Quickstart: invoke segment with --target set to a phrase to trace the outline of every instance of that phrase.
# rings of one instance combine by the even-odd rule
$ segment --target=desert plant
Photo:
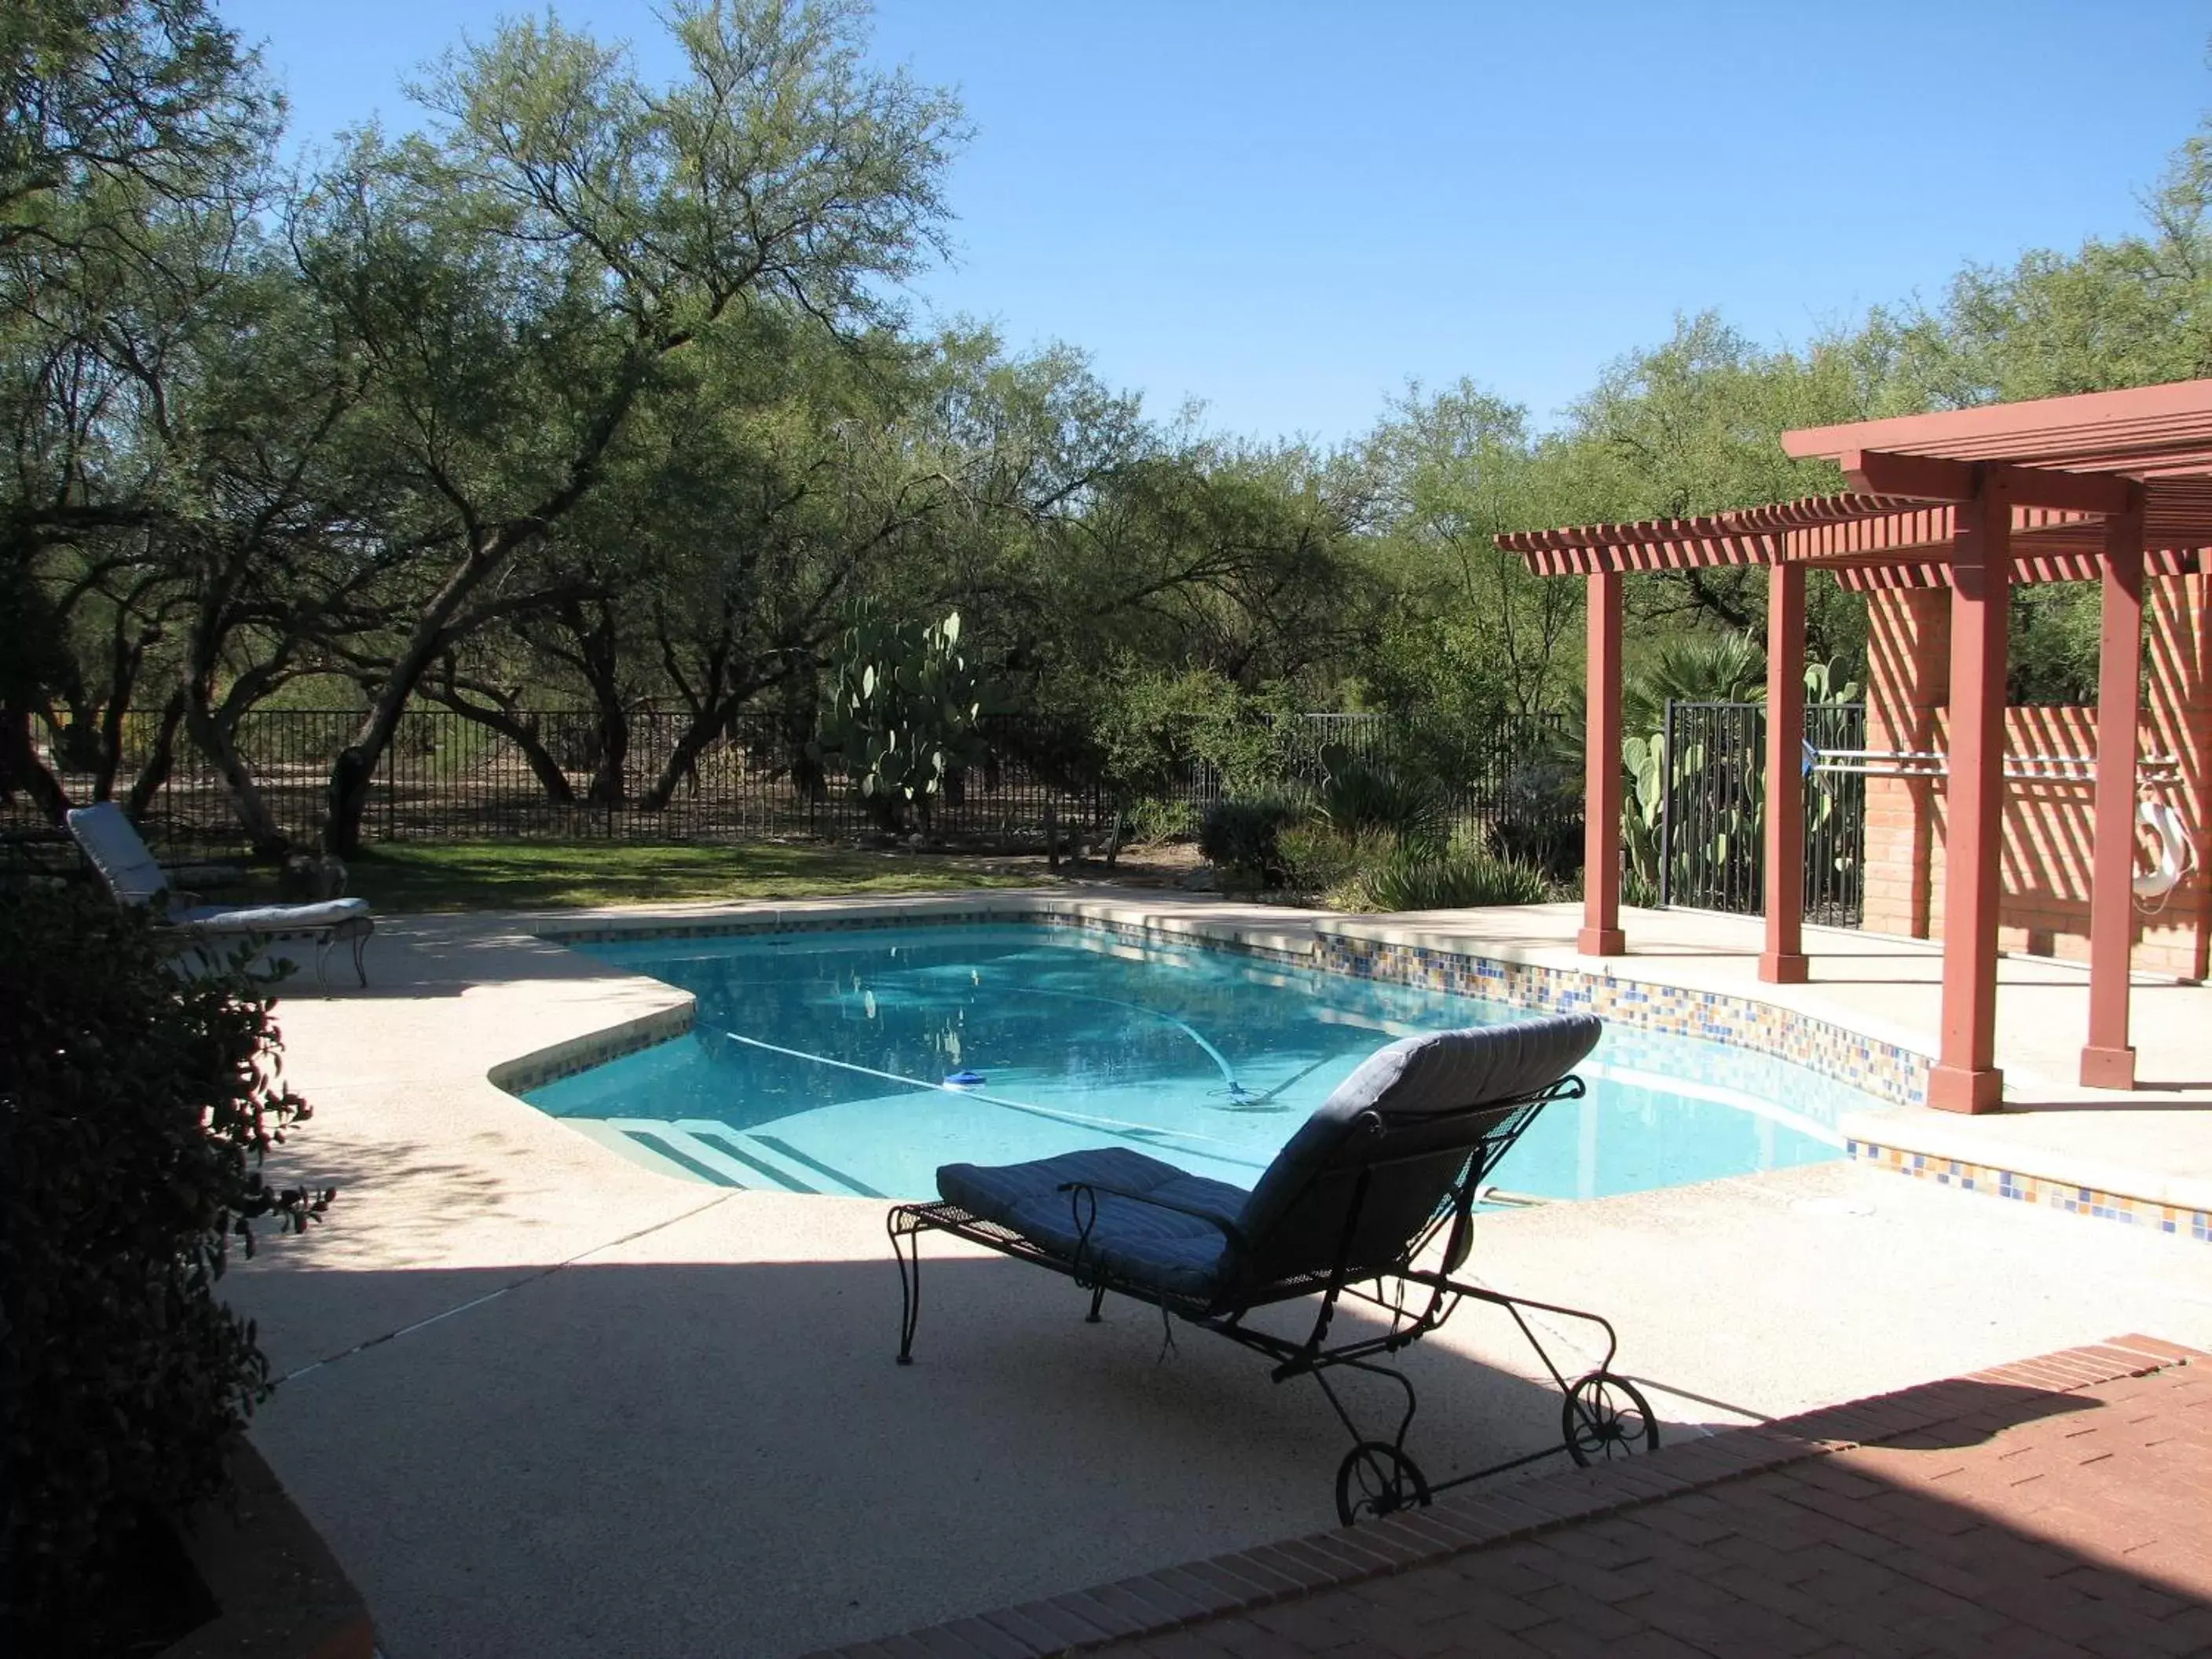
[[[1438,857],[1401,849],[1369,868],[1363,880],[1364,895],[1373,909],[1389,911],[1455,908],[1543,902],[1549,896],[1549,884],[1541,872],[1528,866],[1462,845]]]
[[[1130,801],[1123,811],[1126,842],[1138,846],[1157,846],[1165,842],[1191,837],[1199,827],[1199,813],[1189,802],[1142,795]]]
[[[6,1620],[21,1651],[60,1652],[59,1631],[76,1651],[125,1542],[147,1516],[165,1516],[221,1489],[227,1443],[271,1387],[253,1328],[215,1296],[233,1244],[250,1253],[257,1221],[298,1231],[322,1213],[332,1194],[271,1188],[259,1171],[264,1154],[308,1109],[277,1081],[277,1035],[258,987],[236,971],[180,977],[143,912],[123,910],[84,890],[15,883],[0,892],[0,1160],[7,1170],[3,1299],[7,1367]]]
[[[1387,839],[1371,834],[1364,837],[1346,835],[1326,823],[1310,821],[1285,826],[1278,834],[1277,843],[1285,870],[1285,885],[1297,891],[1320,894],[1340,892],[1370,864],[1388,854],[1392,846]]]
[[[1382,833],[1406,848],[1437,852],[1443,847],[1450,831],[1449,800],[1432,779],[1387,764],[1362,760],[1338,759],[1330,768],[1317,793],[1316,810],[1323,823],[1346,839]]]
[[[1289,884],[1290,872],[1280,845],[1279,836],[1304,815],[1305,804],[1293,795],[1280,793],[1217,801],[1208,807],[1200,823],[1199,851],[1221,871],[1225,886],[1276,890]]]
[[[866,604],[854,607],[841,640],[832,682],[826,694],[815,759],[837,758],[880,827],[897,832],[929,819],[935,800],[954,783],[963,768],[982,762],[987,753],[980,726],[988,699],[981,670],[960,653],[961,620],[957,610],[933,625],[889,622]]]

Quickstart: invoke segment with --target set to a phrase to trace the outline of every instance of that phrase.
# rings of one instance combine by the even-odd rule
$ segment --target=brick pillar
[[[1942,587],[1879,590],[1869,596],[1868,748],[1876,751],[1922,753],[1942,750],[1941,712],[1949,698],[1949,591]],[[1864,927],[1869,931],[1929,938],[1934,906],[1933,882],[1940,792],[1934,779],[1870,776],[1867,781]]]

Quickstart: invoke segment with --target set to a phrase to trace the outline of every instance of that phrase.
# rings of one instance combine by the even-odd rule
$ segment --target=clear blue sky
[[[1409,376],[1437,385],[1465,375],[1547,417],[1588,387],[1609,359],[1664,338],[1676,313],[1711,307],[1762,343],[1795,342],[1873,303],[1939,293],[1958,267],[2133,228],[2140,198],[2212,101],[2207,0],[1865,0],[1843,8],[1798,0],[1461,0],[1461,3],[1345,0],[881,0],[875,53],[961,94],[977,133],[948,180],[960,258],[918,285],[924,307],[994,321],[1016,349],[1063,339],[1087,350],[1109,384],[1141,391],[1158,416],[1195,396],[1219,429],[1337,441],[1365,429]],[[416,120],[398,83],[465,31],[481,36],[515,6],[494,0],[216,0],[228,21],[258,43],[292,101],[295,136],[311,143],[377,112],[392,126]],[[574,0],[562,21],[635,46],[648,72],[672,64],[648,0]]]

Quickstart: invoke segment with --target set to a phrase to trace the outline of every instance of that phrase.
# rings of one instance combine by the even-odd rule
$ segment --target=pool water
[[[1297,1126],[1358,1064],[1381,1046],[1404,1036],[1528,1017],[1507,1005],[1270,963],[1228,951],[1133,943],[1103,932],[1006,924],[633,941],[586,946],[594,957],[692,991],[698,1005],[689,1035],[530,1091],[525,1099],[629,1152],[716,1184],[889,1198],[932,1198],[942,1162],[1012,1163],[1097,1145],[1126,1144],[1198,1173],[1249,1188]],[[1547,1107],[1492,1178],[1504,1194],[1551,1199],[1597,1197],[1840,1158],[1837,1115],[1877,1101],[1790,1063],[1708,1042],[1610,1028],[1582,1071],[1589,1097]]]

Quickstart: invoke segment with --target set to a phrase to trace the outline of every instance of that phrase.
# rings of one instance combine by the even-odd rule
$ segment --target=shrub
[[[1442,848],[1450,830],[1449,804],[1443,791],[1432,779],[1394,767],[1352,760],[1334,766],[1318,793],[1318,811],[1329,827],[1347,838],[1382,833],[1405,847],[1435,853]]]
[[[1172,676],[1125,663],[1102,678],[1089,693],[1093,708],[1092,730],[1108,781],[1123,796],[1170,795],[1186,787],[1194,770],[1212,770],[1227,793],[1238,797],[1265,795],[1285,776],[1284,715],[1289,706],[1282,689],[1258,695],[1214,672],[1196,669]]]
[[[1286,795],[1266,795],[1246,799],[1221,799],[1208,807],[1201,822],[1199,841],[1200,853],[1223,871],[1225,885],[1274,889],[1288,885],[1290,873],[1279,841],[1282,831],[1302,816],[1302,804]]]
[[[250,1252],[257,1220],[302,1230],[332,1195],[269,1188],[258,1170],[264,1153],[308,1109],[276,1081],[276,1036],[266,1007],[240,971],[185,979],[173,970],[147,918],[78,890],[16,884],[0,889],[0,1153],[8,1174],[0,1293],[8,1355],[5,1628],[23,1650],[76,1650],[99,1614],[105,1577],[142,1520],[173,1512],[221,1489],[227,1443],[271,1387],[253,1329],[215,1296],[232,1241]]]
[[[1286,826],[1279,832],[1276,842],[1285,869],[1285,886],[1302,892],[1318,893],[1335,891],[1357,877],[1363,866],[1385,851],[1370,838],[1365,841],[1340,833],[1327,823],[1308,822]]]
[[[1403,849],[1369,868],[1364,880],[1364,896],[1375,908],[1389,911],[1433,909],[1542,902],[1549,896],[1549,885],[1542,873],[1528,866],[1469,848],[1459,847],[1442,856],[1426,856]]]
[[[1140,796],[1128,804],[1124,813],[1127,842],[1138,846],[1156,846],[1170,841],[1188,838],[1199,829],[1199,813],[1189,802]]]

